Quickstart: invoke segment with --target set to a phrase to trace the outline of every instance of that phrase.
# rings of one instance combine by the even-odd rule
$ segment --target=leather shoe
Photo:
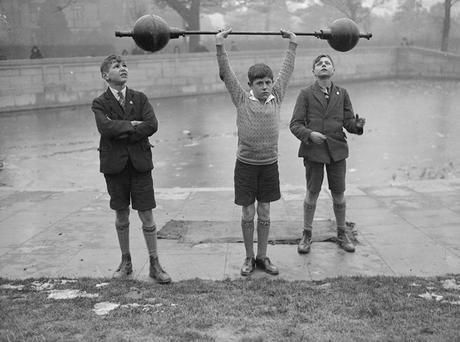
[[[116,270],[113,275],[113,278],[125,278],[132,274],[133,269],[132,268],[131,256],[122,256],[122,260],[120,264]]]
[[[279,273],[279,271],[277,267],[273,265],[268,257],[265,257],[261,258],[256,258],[255,262],[257,267],[269,274],[274,275],[278,275]]]
[[[149,276],[154,279],[159,283],[162,284],[166,284],[171,282],[171,277],[164,271],[159,262],[159,261],[158,257],[150,257],[150,263]]]
[[[355,247],[352,241],[345,230],[338,230],[337,241],[338,246],[344,250],[344,251],[352,253],[353,252],[355,252]]]
[[[310,252],[311,244],[311,235],[312,237],[311,231],[305,230],[303,230],[303,234],[302,237],[299,242],[297,251],[298,251],[299,254],[306,254]]]
[[[255,266],[255,261],[254,257],[246,257],[243,265],[240,272],[242,276],[247,276],[254,272]]]

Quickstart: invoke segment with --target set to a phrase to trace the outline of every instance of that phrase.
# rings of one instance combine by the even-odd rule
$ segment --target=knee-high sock
[[[258,219],[257,222],[257,244],[258,248],[257,253],[257,258],[261,258],[266,257],[270,226],[270,220],[264,220]]]
[[[254,246],[253,248],[254,240],[253,242],[254,236],[254,221],[246,221],[242,220],[241,222],[243,237],[246,253],[246,257],[254,257]]]
[[[303,203],[304,211],[304,230],[310,231],[311,232],[313,228],[312,229],[312,225],[315,213],[316,208],[316,204],[310,204],[304,201]]]
[[[344,203],[334,203],[333,206],[333,210],[335,215],[337,226],[337,230],[345,230],[346,206],[346,202],[342,202]]]
[[[129,238],[129,224],[121,225],[116,224],[116,229],[118,237],[120,247],[122,255],[129,255],[130,253]]]
[[[157,241],[156,226],[154,223],[154,225],[150,227],[142,226],[143,233],[146,243],[148,251],[150,257],[156,257],[157,255]]]

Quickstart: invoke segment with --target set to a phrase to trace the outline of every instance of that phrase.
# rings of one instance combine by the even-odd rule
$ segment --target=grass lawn
[[[293,282],[270,278],[246,279],[218,281],[192,280],[178,282],[168,285],[130,280],[117,280],[81,278],[70,282],[60,279],[44,279],[10,280],[0,278],[0,341],[292,341],[460,341],[460,284],[460,274],[442,278],[389,277],[343,277],[314,282],[297,281]],[[103,315],[95,310],[110,304],[117,307]],[[72,296],[76,298],[59,299],[59,296]]]

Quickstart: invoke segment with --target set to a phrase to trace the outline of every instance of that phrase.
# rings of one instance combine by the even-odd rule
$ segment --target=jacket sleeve
[[[111,139],[116,138],[122,135],[130,134],[134,132],[134,129],[130,122],[126,120],[115,120],[109,119],[108,114],[102,101],[98,98],[93,101],[92,106],[92,110],[95,116],[96,124],[99,132],[103,137]]]
[[[289,127],[291,132],[302,142],[306,144],[310,144],[309,138],[312,131],[306,127],[306,123],[308,108],[308,99],[305,90],[301,90],[297,98],[292,117],[290,123]]]
[[[128,142],[136,142],[152,135],[158,130],[158,121],[155,115],[153,108],[145,95],[146,94],[142,94],[142,104],[143,102],[142,111],[142,123],[134,127],[134,131],[128,138]]]
[[[346,130],[350,133],[360,135],[364,134],[363,133],[363,128],[361,127],[357,127],[356,122],[356,117],[353,110],[352,106],[351,101],[347,92],[344,88],[343,90],[344,94],[344,123],[343,125]]]

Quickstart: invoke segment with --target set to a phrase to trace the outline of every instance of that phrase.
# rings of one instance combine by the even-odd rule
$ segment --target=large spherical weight
[[[348,51],[355,47],[359,40],[360,33],[358,28],[355,22],[350,19],[346,18],[342,18],[334,21],[330,26],[331,36],[328,40],[329,45],[336,50],[343,52]]]
[[[169,41],[170,37],[170,29],[166,22],[160,17],[152,14],[141,16],[137,21],[134,26],[133,33],[133,38],[137,46],[146,51],[155,52],[161,49],[166,46]]]

